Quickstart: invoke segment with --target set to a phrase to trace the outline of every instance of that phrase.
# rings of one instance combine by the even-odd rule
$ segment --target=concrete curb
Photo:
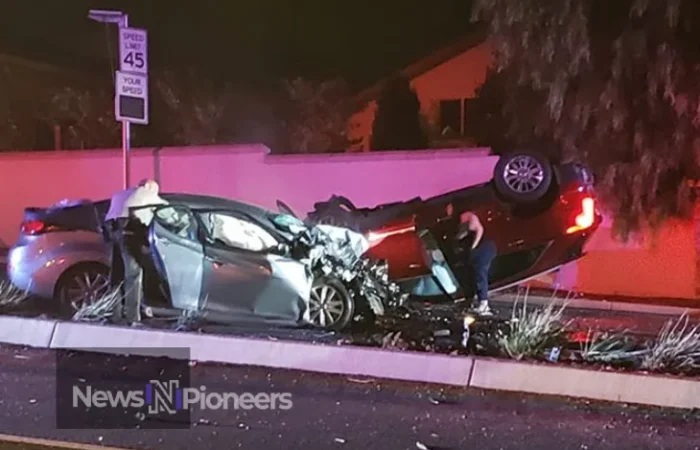
[[[663,376],[591,370],[556,365],[524,363],[511,361],[503,361],[488,359],[476,359],[470,387],[485,389],[524,392],[536,394],[566,396],[605,401],[641,404],[646,405],[687,409],[700,408],[700,381]]]
[[[687,308],[672,306],[635,303],[613,302],[602,300],[594,300],[575,298],[568,300],[568,308],[577,309],[584,309],[617,312],[627,312],[674,316],[679,316],[685,312],[692,313],[700,313],[700,309],[696,308]],[[546,305],[553,301],[555,305],[561,305],[567,302],[565,298],[529,295],[526,303],[534,305]],[[513,294],[504,294],[493,299],[493,303],[513,303],[517,296]],[[523,295],[519,300],[520,305],[523,301]]]
[[[216,362],[240,365],[249,365],[337,374],[384,378],[397,380],[466,386],[473,368],[473,358],[457,357],[411,352],[390,351],[372,348],[327,345],[245,338],[234,338],[226,336],[138,329],[63,322],[58,322],[49,348],[57,349],[82,349],[103,350],[109,354],[111,349],[135,348],[134,353],[146,356],[156,356],[159,347],[172,347],[190,348],[190,360],[205,362]]]
[[[266,367],[450,385],[475,388],[583,398],[597,400],[686,409],[700,408],[700,380],[651,375],[590,370],[551,364],[538,364],[482,358],[459,357],[413,352],[405,352],[347,346],[339,346],[166,331],[30,319],[0,316],[0,342],[44,348],[102,351],[106,353],[123,353],[125,348],[133,348],[132,354],[147,356],[172,356],[171,348],[190,348],[190,360]]]
[[[48,348],[52,338],[56,325],[56,321],[8,316],[0,316],[0,342],[5,343],[19,345],[25,345],[33,347]]]

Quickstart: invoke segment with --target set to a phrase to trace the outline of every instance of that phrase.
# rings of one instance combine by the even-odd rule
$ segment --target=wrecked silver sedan
[[[166,196],[169,204],[156,207],[149,229],[149,240],[160,296],[147,295],[147,314],[156,316],[195,311],[201,313],[207,321],[220,323],[260,321],[270,323],[312,326],[328,330],[339,330],[348,326],[353,320],[370,319],[404,303],[408,295],[401,292],[396,284],[389,281],[387,262],[367,259],[363,254],[370,248],[367,239],[362,235],[345,228],[324,225],[307,226],[288,210],[284,213],[275,212],[244,203],[221,198],[191,195],[170,194]]]

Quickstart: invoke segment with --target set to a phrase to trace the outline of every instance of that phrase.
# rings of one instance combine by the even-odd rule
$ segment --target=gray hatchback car
[[[70,203],[61,203],[48,208],[26,208],[21,226],[18,241],[10,248],[7,258],[7,273],[10,281],[17,287],[41,298],[56,298],[60,303],[60,308],[66,312],[74,311],[86,300],[96,299],[109,289],[109,268],[111,256],[109,247],[104,240],[102,226],[109,204],[108,200],[98,202],[82,201]]]
[[[278,212],[227,199],[189,194],[161,194],[168,204],[156,207],[154,219],[148,228],[151,259],[144,258],[145,305],[152,317],[170,317],[183,311],[205,312],[208,320],[224,323],[252,322],[298,326],[309,326],[330,330],[344,329],[357,319],[370,319],[404,303],[408,295],[388,279],[388,263],[363,256],[370,244],[363,235],[344,228],[308,225],[278,204]],[[15,285],[40,297],[55,298],[63,313],[71,315],[84,304],[93,302],[109,289],[110,247],[104,238],[102,226],[109,201],[85,202],[49,208],[26,208],[19,239],[9,254],[8,274]]]

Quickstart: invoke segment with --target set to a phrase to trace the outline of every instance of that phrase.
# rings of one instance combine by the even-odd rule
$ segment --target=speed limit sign
[[[133,28],[121,28],[119,37],[120,47],[120,72],[136,74],[142,74],[146,75],[148,72],[147,47],[147,34],[146,30]]]

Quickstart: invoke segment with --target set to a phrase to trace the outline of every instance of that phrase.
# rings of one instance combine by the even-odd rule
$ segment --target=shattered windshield
[[[307,228],[303,222],[299,219],[293,216],[284,214],[275,214],[270,219],[275,226],[281,230],[290,232],[294,234],[300,233],[306,230]]]

